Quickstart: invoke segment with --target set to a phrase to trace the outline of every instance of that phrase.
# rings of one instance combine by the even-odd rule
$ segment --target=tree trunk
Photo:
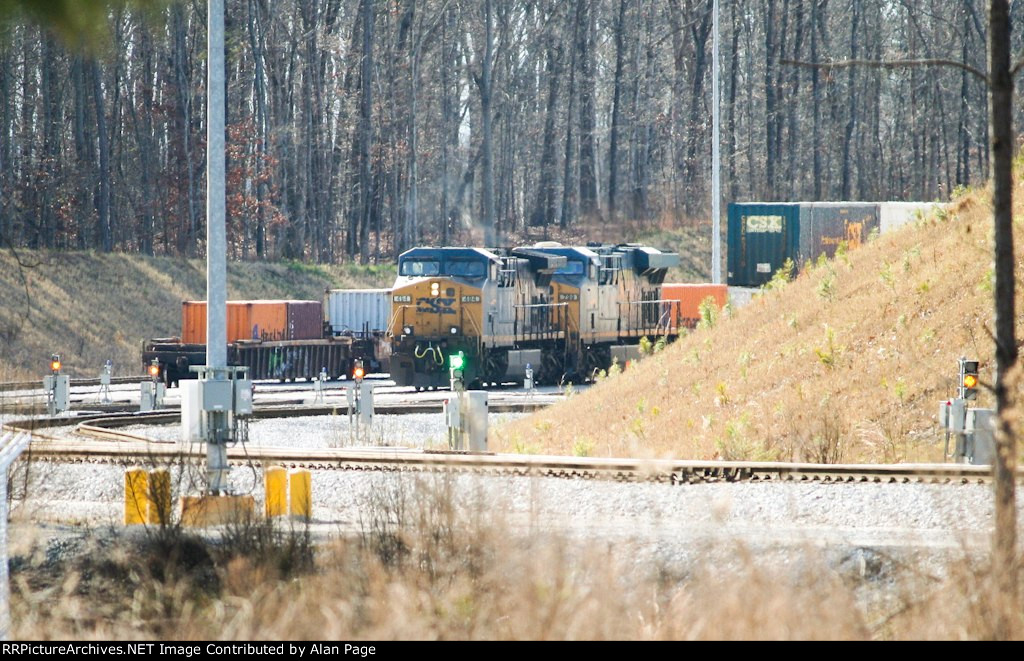
[[[618,169],[618,153],[620,108],[624,62],[624,44],[625,22],[627,0],[620,0],[618,15],[615,27],[615,33],[616,62],[613,86],[613,99],[611,119],[609,154],[608,214],[608,218],[614,223],[617,218],[616,209],[617,205]]]
[[[455,32],[456,20],[454,8],[448,7],[442,28],[441,81],[441,109],[442,113],[441,132],[441,177],[440,228],[442,245],[449,245],[453,220],[449,212],[451,207],[449,174],[450,168],[450,154],[458,144],[456,109],[457,103],[453,98],[451,78],[451,70],[457,59],[457,40],[451,32]]]
[[[599,212],[597,180],[596,144],[595,55],[595,28],[597,5],[586,0],[580,0],[578,19],[577,49],[579,54],[580,78],[579,101],[580,105],[579,132],[579,159],[580,213],[586,220]]]
[[[113,248],[110,219],[110,147],[108,137],[103,88],[102,87],[102,73],[97,60],[93,59],[92,64],[92,69],[99,158],[99,167],[97,175],[99,192],[97,202],[98,225],[101,248],[104,252],[110,252]]]
[[[778,195],[776,191],[775,152],[776,132],[778,128],[776,117],[776,81],[775,16],[776,4],[775,0],[767,0],[764,4],[764,32],[765,54],[764,89],[765,101],[765,125],[766,129],[765,152],[764,199],[771,201],[778,199]]]
[[[360,175],[359,180],[361,198],[359,236],[359,248],[362,264],[369,263],[369,230],[373,217],[373,182],[371,170],[371,159],[373,143],[372,108],[373,101],[372,90],[374,9],[372,0],[362,0],[363,34],[361,69],[361,92],[360,137],[361,150],[360,159]]]
[[[478,85],[481,102],[482,138],[482,202],[484,238],[485,246],[492,247],[496,246],[494,184],[493,143],[492,110],[492,69],[493,49],[492,0],[485,0],[484,14],[485,34],[481,74],[478,80]]]
[[[1013,633],[1011,618],[1019,617],[1017,576],[1016,537],[1017,525],[1015,491],[1017,448],[1013,415],[1014,396],[1010,381],[1017,378],[1018,349],[1015,334],[1015,277],[1013,224],[1012,175],[1014,136],[1012,121],[1014,83],[1011,71],[1009,0],[989,0],[990,149],[992,154],[995,273],[995,302],[996,378],[994,387],[999,418],[996,432],[995,491],[995,532],[993,542],[993,568],[998,578],[998,591],[1007,602],[1008,609],[1000,609],[996,637],[1007,638]]]
[[[548,78],[548,93],[546,109],[543,142],[538,183],[538,192],[535,205],[530,221],[531,226],[547,226],[554,221],[556,214],[556,187],[557,183],[556,162],[556,121],[558,112],[559,92],[561,81],[561,62],[563,55],[563,48],[557,35],[551,34],[548,39],[546,74]]]
[[[565,230],[572,221],[572,207],[574,195],[575,182],[573,176],[574,152],[575,148],[573,130],[575,119],[577,53],[576,43],[578,39],[581,0],[569,14],[573,37],[571,44],[570,73],[567,91],[568,97],[568,104],[566,126],[565,151],[563,165],[563,190],[560,221],[560,227]]]

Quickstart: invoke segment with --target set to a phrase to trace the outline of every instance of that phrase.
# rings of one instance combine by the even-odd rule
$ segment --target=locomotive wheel
[[[487,352],[482,372],[480,378],[484,382],[490,382],[496,384],[501,382],[508,370],[508,353],[500,350]]]
[[[583,351],[584,359],[584,378],[588,379],[593,379],[595,374],[600,371],[609,369],[611,365],[611,359],[610,348],[606,347],[589,347]]]
[[[542,360],[542,365],[537,375],[536,380],[538,384],[547,385],[558,385],[561,381],[564,374],[564,362],[561,356],[551,352],[544,352]]]

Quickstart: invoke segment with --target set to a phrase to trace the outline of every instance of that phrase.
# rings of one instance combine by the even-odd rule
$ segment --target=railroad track
[[[40,390],[42,386],[42,378],[38,380],[18,382],[4,382],[0,383],[0,392],[28,390]],[[137,384],[151,377],[141,375],[139,376],[111,377],[110,385]],[[70,379],[70,387],[83,386],[96,386],[100,385],[100,380],[97,376],[96,378],[86,378]]]
[[[302,449],[275,447],[234,446],[227,452],[231,465],[280,465],[325,470],[448,472],[557,477],[637,482],[644,481],[675,483],[728,482],[946,483],[951,484],[990,482],[991,468],[958,464],[825,464],[636,459],[453,453],[390,448],[382,449]],[[200,462],[205,458],[205,447],[198,443],[186,446],[174,441],[157,441],[119,429],[126,426],[171,424],[181,420],[179,411],[167,410],[153,412],[22,421],[8,424],[12,428],[33,429],[35,440],[26,454],[31,459],[59,463],[98,463],[124,465],[161,465]],[[285,407],[257,408],[256,419],[316,415],[347,415],[345,407]],[[439,409],[439,401],[379,406],[379,412],[427,412]],[[47,426],[78,424],[75,431],[83,440],[58,439],[44,434]],[[505,405],[511,410],[523,410],[521,403]]]
[[[715,482],[918,483],[955,484],[982,483],[992,479],[989,467],[952,464],[837,465],[770,462],[744,462],[632,459],[434,452],[403,449],[301,449],[276,447],[234,446],[227,453],[232,466],[271,465],[319,470],[468,473],[513,476],[535,476],[630,482],[657,482],[679,484]],[[47,462],[161,466],[200,463],[205,459],[205,447],[199,443],[186,446],[173,442],[154,442],[141,437],[100,427],[89,431],[97,440],[86,441],[36,440],[25,454],[28,459]]]
[[[181,420],[180,409],[170,408],[143,413],[132,411],[101,411],[72,416],[35,417],[6,423],[11,428],[35,433],[43,429],[76,426],[79,434],[103,439],[133,441],[142,438],[120,433],[111,434],[106,431],[122,426],[175,424]],[[295,417],[348,416],[347,406],[338,405],[288,405],[284,406],[264,406],[255,409],[252,419],[265,419]],[[440,413],[443,409],[441,401],[425,401],[421,402],[401,402],[377,404],[374,412],[383,415],[400,415],[424,413]],[[550,405],[550,401],[512,401],[491,403],[488,408],[491,413],[525,413],[541,409]]]

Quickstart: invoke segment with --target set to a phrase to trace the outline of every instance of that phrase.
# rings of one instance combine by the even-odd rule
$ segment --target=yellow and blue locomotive
[[[392,316],[388,327],[392,339],[391,376],[398,385],[432,388],[449,385],[449,357],[462,352],[465,382],[482,384],[521,379],[530,368],[539,384],[588,378],[595,370],[607,368],[615,359],[622,363],[639,355],[638,344],[642,336],[668,335],[675,331],[668,322],[667,305],[659,295],[668,268],[678,263],[678,255],[636,245],[572,247],[546,243],[501,251],[476,248],[415,248],[400,255],[398,276],[392,291]]]

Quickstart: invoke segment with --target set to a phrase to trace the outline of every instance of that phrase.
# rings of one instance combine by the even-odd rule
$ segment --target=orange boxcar
[[[232,343],[242,340],[256,340],[271,341],[317,339],[321,337],[323,321],[322,304],[316,301],[255,300],[251,301],[229,301],[227,305],[227,342]],[[182,342],[186,344],[206,344],[206,301],[183,301],[182,306]]]
[[[662,299],[676,302],[671,304],[673,309],[670,318],[671,322],[675,328],[695,328],[700,319],[699,305],[707,298],[712,298],[718,308],[724,307],[728,298],[728,289],[727,285],[667,283],[662,285]]]

